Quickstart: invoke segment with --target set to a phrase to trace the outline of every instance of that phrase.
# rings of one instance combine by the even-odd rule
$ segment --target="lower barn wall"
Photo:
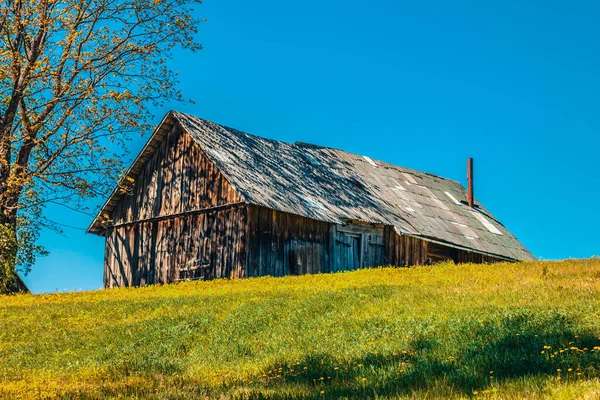
[[[105,288],[177,282],[183,280],[295,275],[325,273],[382,265],[409,266],[451,259],[458,263],[469,262],[479,263],[503,261],[496,258],[440,245],[416,238],[397,234],[392,227],[377,227],[369,225],[352,224],[341,226],[272,210],[264,207],[243,205],[219,210],[210,210],[200,213],[109,228],[106,233],[104,284]]]
[[[429,242],[416,238],[408,236],[400,235],[389,225],[384,228],[384,236],[385,248],[384,257],[385,265],[400,266],[422,265],[426,263],[428,256],[428,252]]]
[[[421,265],[426,263],[428,242],[415,238],[399,235],[390,227],[379,227],[368,224],[352,224],[341,226],[281,212],[258,206],[248,206],[248,253],[247,276],[278,276],[323,273],[386,265],[402,266]]]
[[[315,220],[277,211],[263,207],[255,206],[248,206],[248,253],[247,276],[277,276],[310,274],[331,272],[330,248],[331,242],[329,223]]]
[[[493,263],[500,262],[505,260],[495,257],[482,254],[454,248],[435,243],[429,243],[427,257],[433,262],[452,260],[456,263]]]
[[[243,277],[246,258],[245,248],[247,211],[245,205],[226,209],[177,217],[155,221],[150,221],[110,228],[106,231],[106,239],[104,277],[104,287],[142,286],[147,284],[166,283],[191,279],[235,278]]]

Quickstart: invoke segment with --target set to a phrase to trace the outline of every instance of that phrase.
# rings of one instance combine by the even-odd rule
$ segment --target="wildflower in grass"
[[[561,369],[560,368],[555,371],[560,372],[561,372]]]
[[[368,379],[363,377],[362,380],[364,382],[368,381],[366,380]]]
[[[572,368],[567,368],[569,369],[566,371],[571,372],[574,370]]]

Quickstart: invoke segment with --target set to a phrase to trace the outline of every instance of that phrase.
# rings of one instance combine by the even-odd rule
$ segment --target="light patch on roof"
[[[320,165],[319,161],[312,155],[306,152],[305,151],[304,156],[311,165],[316,166]]]
[[[454,225],[458,227],[458,229],[465,237],[470,238],[477,239],[478,237],[474,230],[465,224],[456,222],[450,222]]]
[[[468,236],[464,236],[468,239],[473,240],[477,240],[477,238]]]
[[[362,156],[363,158],[373,166],[375,167],[379,167],[378,166],[372,159],[367,156]]]
[[[302,200],[308,206],[312,208],[323,210],[325,210],[325,207],[317,200],[310,197],[308,197]]]
[[[415,210],[410,207],[405,207],[406,210],[410,212],[415,212]]]
[[[449,211],[449,208],[440,200],[436,197],[432,198],[432,199],[434,202],[436,204],[441,208],[444,210]]]
[[[209,149],[210,154],[214,156],[216,158],[223,162],[230,162],[230,159],[227,153],[221,150],[213,149]]]
[[[402,173],[407,180],[409,182],[413,184],[417,184],[417,182],[413,177],[412,175],[402,172]]]
[[[495,234],[502,235],[502,232],[500,231],[484,217],[484,216],[477,212],[473,211],[470,212],[491,232]]]
[[[398,182],[393,178],[391,178],[395,185],[394,187],[391,187],[391,190],[401,190],[406,191],[406,189]]]
[[[394,191],[400,190],[403,191],[406,191],[406,189],[400,185],[400,184],[396,182],[396,185],[392,187],[389,188]]]
[[[445,210],[449,210],[449,208],[440,200],[437,197],[431,190],[424,186],[419,185],[419,187],[423,188],[429,195],[429,196],[437,206]]]
[[[444,192],[455,204],[460,205],[462,204],[450,193],[446,191]]]

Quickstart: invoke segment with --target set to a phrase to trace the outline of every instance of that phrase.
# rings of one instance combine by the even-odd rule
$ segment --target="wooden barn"
[[[121,182],[104,205],[87,231],[106,237],[104,287],[132,286],[200,279],[253,277],[324,273],[382,265],[409,266],[449,259],[458,262],[485,262],[530,260],[534,257],[516,238],[456,181],[392,165],[340,150],[297,142],[293,144],[258,137],[181,113],[169,112],[157,128]]]

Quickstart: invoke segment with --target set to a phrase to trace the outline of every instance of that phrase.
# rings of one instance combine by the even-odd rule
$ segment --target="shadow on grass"
[[[170,375],[174,368],[160,352],[156,354],[156,360],[147,360],[149,369],[145,374],[139,375],[140,380],[120,380],[115,375],[110,379],[111,385],[62,392],[60,398],[86,399],[122,396],[136,398],[161,399],[199,399],[220,398],[247,399],[293,399],[370,398],[404,396],[420,398],[426,392],[430,398],[446,397],[451,395],[468,396],[475,391],[481,391],[509,379],[527,377],[551,377],[559,375],[564,379],[596,378],[600,376],[600,342],[595,332],[585,331],[573,320],[558,312],[546,311],[535,313],[529,310],[514,312],[497,320],[475,321],[448,321],[442,334],[434,330],[421,332],[403,347],[399,344],[396,352],[382,354],[374,352],[355,358],[344,358],[342,354],[310,354],[300,360],[286,360],[271,365],[258,375],[242,381],[228,381],[217,387],[204,387],[202,381],[191,381],[186,377],[175,378]],[[141,369],[138,365],[128,366],[116,365],[116,370],[127,376],[129,370],[136,371],[129,377],[136,378]]]
[[[278,363],[267,368],[245,392],[233,397],[256,399],[277,399],[366,398],[405,395],[413,395],[417,392],[428,391],[437,395],[462,394],[467,395],[508,379],[531,376],[561,376],[573,379],[596,377],[600,374],[600,340],[591,332],[581,332],[574,323],[562,315],[555,313],[542,318],[520,313],[489,324],[466,327],[460,330],[461,345],[427,333],[413,339],[408,347],[393,354],[370,353],[362,357],[342,362],[328,356],[311,355],[295,363]]]

